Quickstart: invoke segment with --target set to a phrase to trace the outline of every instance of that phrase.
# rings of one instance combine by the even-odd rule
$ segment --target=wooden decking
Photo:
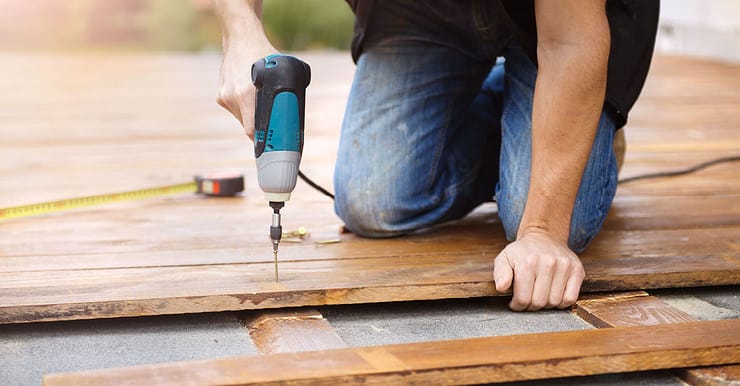
[[[243,197],[214,200],[186,194],[108,205],[0,222],[0,324],[318,305],[473,297],[497,295],[492,285],[492,260],[505,243],[494,205],[485,205],[467,218],[400,239],[370,240],[339,233],[340,221],[334,216],[331,201],[300,182],[284,212],[283,225],[288,231],[304,225],[312,235],[305,241],[281,245],[280,283],[273,282],[271,248],[266,234],[270,213],[257,186],[251,145],[234,119],[214,103],[219,68],[217,56],[137,55],[67,56],[4,56],[0,57],[0,87],[7,90],[0,103],[0,208],[55,199],[121,191],[188,181],[194,174],[215,170],[243,171],[248,187]],[[587,271],[584,292],[740,284],[740,163],[718,165],[688,176],[632,182],[621,186],[603,231],[582,257]],[[627,156],[622,176],[682,168],[717,157],[740,154],[740,66],[683,58],[656,58],[647,86],[627,128]],[[307,54],[303,57],[313,66],[314,78],[308,92],[304,172],[325,186],[330,187],[341,116],[354,68],[346,54]],[[326,244],[318,242],[337,239],[341,242]]]
[[[45,377],[45,385],[135,385],[143,383],[199,385],[204,384],[234,385],[263,384],[327,385],[332,384],[477,384],[669,368],[735,362],[740,356],[740,337],[735,332],[740,326],[740,320],[693,322],[671,325],[648,326],[493,337],[409,344],[327,350],[293,354],[289,353],[132,368]],[[674,334],[679,334],[686,339],[675,339]]]

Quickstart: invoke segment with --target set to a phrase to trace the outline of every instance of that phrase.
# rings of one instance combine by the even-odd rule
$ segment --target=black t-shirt
[[[618,127],[622,127],[627,121],[628,114],[643,87],[651,61],[657,28],[659,11],[659,0],[607,0],[606,11],[611,33],[611,45],[607,76],[606,107],[613,113]],[[500,0],[515,35],[531,59],[536,63],[536,50],[537,40],[534,7],[534,0]],[[352,55],[356,61],[362,51],[366,28],[375,0],[347,0],[356,16],[355,25],[355,33],[352,43]]]

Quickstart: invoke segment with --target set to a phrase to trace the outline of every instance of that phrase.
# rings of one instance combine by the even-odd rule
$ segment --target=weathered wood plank
[[[188,220],[186,214],[172,215],[181,210],[173,204],[168,210],[151,208],[143,215],[117,220],[110,211],[86,212],[83,217],[90,220],[62,222],[59,216],[54,219],[40,219],[35,223],[28,222],[4,234],[0,246],[0,258],[5,272],[82,269],[152,267],[271,262],[272,258],[266,228],[255,224],[257,219],[250,218],[251,222],[239,220],[239,212],[249,213],[249,209],[222,204],[230,211],[213,210],[219,206],[201,200],[185,204],[199,221]],[[306,226],[312,236],[301,243],[282,242],[280,254],[281,260],[290,261],[398,256],[412,257],[440,253],[467,255],[473,253],[497,254],[507,243],[494,206],[485,206],[466,219],[434,228],[418,234],[396,239],[374,240],[338,234],[339,222],[335,217],[311,210],[316,215],[312,218],[307,214],[298,214],[290,218],[289,224]],[[691,226],[692,216],[688,215],[681,221],[678,209],[671,205],[656,204],[654,209],[645,208],[650,202],[640,202],[629,208],[617,203],[607,224],[586,252],[585,256],[613,257],[624,256],[727,256],[740,241],[740,213],[735,220],[733,205],[726,207],[725,214],[717,209]],[[318,246],[314,242],[328,239],[341,239],[342,243]],[[28,230],[36,227],[53,231],[43,236]],[[698,199],[694,208],[700,211]],[[666,214],[654,214],[664,209]]]
[[[691,385],[700,386],[737,386],[740,382],[740,365],[724,365],[722,366],[717,366],[705,367],[694,369],[676,370],[684,381]]]
[[[493,337],[333,350],[292,354],[281,354],[156,365],[44,376],[44,386],[77,385],[134,385],[138,384],[177,385],[296,384],[387,384],[391,383],[442,384],[464,384],[501,382],[672,368],[676,367],[734,363],[740,361],[740,319],[674,324]]]
[[[311,309],[264,311],[242,315],[240,320],[248,330],[253,342],[260,353],[269,354],[315,351],[343,348],[348,347],[336,331],[318,310]]]
[[[628,144],[623,168],[620,174],[621,179],[638,175],[683,170],[716,159],[739,155],[740,139],[738,134],[728,134],[736,139],[725,138],[705,139],[696,138],[692,141],[683,138],[677,142],[666,141],[656,144]],[[735,161],[713,165],[690,174],[642,180],[620,184],[618,191],[619,196],[642,196],[646,197],[661,196],[704,196],[708,198],[717,195],[730,194],[737,195],[740,191],[740,181],[737,177],[740,173],[740,162]],[[652,133],[663,136],[670,135],[667,133]],[[717,144],[712,146],[712,140],[716,140]]]
[[[491,259],[506,244],[493,210],[483,210],[463,221],[439,227],[405,239],[369,240],[342,234],[343,243],[317,247],[311,243],[297,244],[284,243],[281,252],[282,288],[271,282],[271,258],[265,252],[267,239],[251,226],[238,227],[231,231],[212,228],[232,212],[211,210],[221,205],[230,207],[229,201],[196,200],[189,205],[200,222],[188,223],[180,216],[169,215],[157,205],[151,205],[128,226],[95,212],[78,214],[89,219],[90,224],[61,226],[52,218],[26,222],[29,227],[59,229],[37,243],[23,237],[25,226],[10,234],[2,246],[2,270],[0,277],[0,314],[6,322],[148,315],[346,303],[451,298],[495,295],[490,282]],[[615,290],[732,284],[738,283],[738,245],[740,230],[736,227],[629,232],[606,228],[583,257],[589,275],[583,290]],[[336,223],[315,231],[312,238],[336,237]],[[359,259],[354,265],[336,260]],[[100,237],[100,229],[112,236],[108,239]],[[394,275],[388,275],[387,269],[377,267],[394,267]],[[323,288],[307,285],[304,277]],[[145,236],[149,232],[162,233],[153,238]],[[45,255],[56,248],[61,255]],[[352,278],[349,282],[336,281],[340,277]],[[156,223],[156,218],[166,218],[168,222]],[[165,278],[169,281],[167,286],[160,285]]]
[[[601,297],[597,297],[578,301],[574,311],[580,317],[597,328],[618,327],[625,327],[677,323],[696,321],[696,319],[652,296],[607,296]]]
[[[698,321],[695,318],[671,306],[657,298],[644,293],[618,294],[614,296],[608,295],[596,296],[578,301],[574,311],[580,317],[589,323],[599,328],[625,327],[692,322]],[[728,365],[706,368],[676,369],[674,373],[688,383],[692,385],[728,385],[740,383],[740,365]]]
[[[239,256],[231,250],[196,251],[198,258],[213,259],[196,264],[186,257],[186,266],[148,265],[144,268],[96,269],[73,269],[50,271],[0,272],[0,320],[5,322],[147,315],[312,305],[405,300],[417,300],[494,295],[491,280],[493,249],[447,253],[440,244],[432,243],[428,246],[434,253],[422,254],[424,237],[398,245],[396,240],[385,246],[355,248],[372,255],[375,249],[378,257],[348,259],[345,255],[353,256],[350,243],[308,248],[307,254],[321,253],[309,261],[291,258],[291,252],[285,252],[286,260],[281,262],[282,281],[276,285],[272,280],[272,265],[269,260],[250,264],[218,263],[219,254],[233,259]],[[620,238],[596,243],[583,258],[588,274],[583,290],[618,290],[710,285],[737,284],[740,279],[740,258],[733,238],[717,229],[694,231],[669,231],[670,237],[657,238],[652,244],[628,234],[621,234]],[[392,254],[394,246],[403,251],[402,245],[413,248],[405,251],[406,256]],[[464,241],[471,236],[459,235],[441,239],[454,244],[457,236]],[[162,252],[165,258],[177,260],[179,253]],[[158,257],[157,253],[141,254],[142,259]],[[359,238],[358,243],[376,243]],[[678,254],[671,258],[662,257],[672,253]],[[194,255],[181,252],[184,257]]]
[[[413,257],[387,256],[383,257],[280,262],[281,282],[274,283],[272,263],[200,265],[191,266],[18,272],[0,273],[0,323],[154,315],[338,304],[476,297],[497,295],[492,282],[493,255],[479,252],[465,255],[441,253]],[[604,258],[583,256],[587,275],[582,291],[599,291],[736,284],[740,282],[740,255],[730,250],[718,255],[679,256],[672,258],[651,255]]]
[[[639,196],[619,195],[615,198],[607,219],[602,229],[630,231],[639,230],[707,228],[740,225],[740,195],[721,195],[717,194],[710,196],[665,196],[658,199],[653,197]]]

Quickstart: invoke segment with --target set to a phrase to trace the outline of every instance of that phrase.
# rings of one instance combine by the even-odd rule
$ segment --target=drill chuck
[[[281,239],[282,233],[281,218],[279,210],[284,206],[284,202],[280,201],[272,201],[268,204],[273,208],[272,222],[270,228],[270,237],[273,242],[274,247],[276,250],[278,244]]]

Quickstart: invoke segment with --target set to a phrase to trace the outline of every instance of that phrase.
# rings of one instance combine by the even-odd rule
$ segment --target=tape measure
[[[26,205],[4,208],[0,208],[0,220],[38,215],[53,212],[108,203],[149,198],[157,196],[192,192],[208,196],[223,197],[235,196],[244,190],[244,179],[242,175],[223,173],[214,173],[201,176],[195,176],[193,182],[142,189],[123,192],[88,196]]]

